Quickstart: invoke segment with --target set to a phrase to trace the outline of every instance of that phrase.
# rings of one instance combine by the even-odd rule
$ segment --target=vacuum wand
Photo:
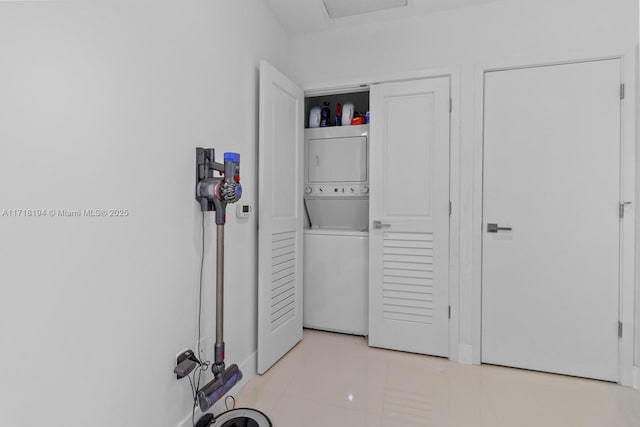
[[[199,203],[202,211],[215,211],[216,231],[217,235],[216,244],[216,340],[214,350],[214,362],[212,369],[215,378],[198,391],[198,400],[201,411],[205,412],[242,378],[242,374],[237,365],[232,365],[225,369],[223,328],[224,317],[224,227],[226,220],[226,204],[239,201],[243,192],[240,184],[239,167],[240,156],[236,153],[224,153],[224,164],[215,162],[215,149],[196,148],[196,199]],[[220,176],[214,176],[216,171]]]

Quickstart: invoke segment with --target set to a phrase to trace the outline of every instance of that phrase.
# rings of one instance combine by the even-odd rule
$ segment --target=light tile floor
[[[304,339],[265,374],[252,379],[237,397],[237,407],[253,407],[267,414],[275,427],[350,427],[354,426],[397,427],[408,426],[423,427],[530,427],[635,427],[640,426],[640,392],[611,383],[486,365],[478,366],[463,365],[440,358],[369,348],[364,338],[309,330],[304,330]]]

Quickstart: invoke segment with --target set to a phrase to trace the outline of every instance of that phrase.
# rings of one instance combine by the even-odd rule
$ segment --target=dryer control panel
[[[330,185],[325,184],[321,185],[305,185],[305,196],[320,197],[341,197],[364,196],[368,195],[369,191],[369,187],[366,185],[361,185],[357,184],[353,185]]]

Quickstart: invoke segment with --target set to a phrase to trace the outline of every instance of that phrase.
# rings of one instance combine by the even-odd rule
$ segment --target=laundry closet
[[[311,97],[305,97],[304,161],[304,223],[303,326],[309,328],[367,336],[368,331],[369,169],[369,128],[368,123],[369,95],[367,91]]]
[[[258,347],[258,372],[263,373],[301,339],[303,327],[367,336],[369,346],[441,356],[449,356],[449,220],[450,216],[449,171],[451,97],[449,75],[421,76],[409,80],[356,84],[339,89],[328,87],[306,93],[271,65],[262,62],[260,72],[259,222]],[[335,123],[338,103],[342,115],[339,127]],[[350,125],[345,119],[345,113],[356,118]]]

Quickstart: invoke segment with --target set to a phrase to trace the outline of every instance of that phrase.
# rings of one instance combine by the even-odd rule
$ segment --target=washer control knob
[[[305,186],[305,193],[307,194],[311,194],[312,190],[311,188],[307,186],[306,188]]]
[[[369,189],[366,185],[365,187],[363,187],[362,191],[365,195],[366,194],[369,192]]]

